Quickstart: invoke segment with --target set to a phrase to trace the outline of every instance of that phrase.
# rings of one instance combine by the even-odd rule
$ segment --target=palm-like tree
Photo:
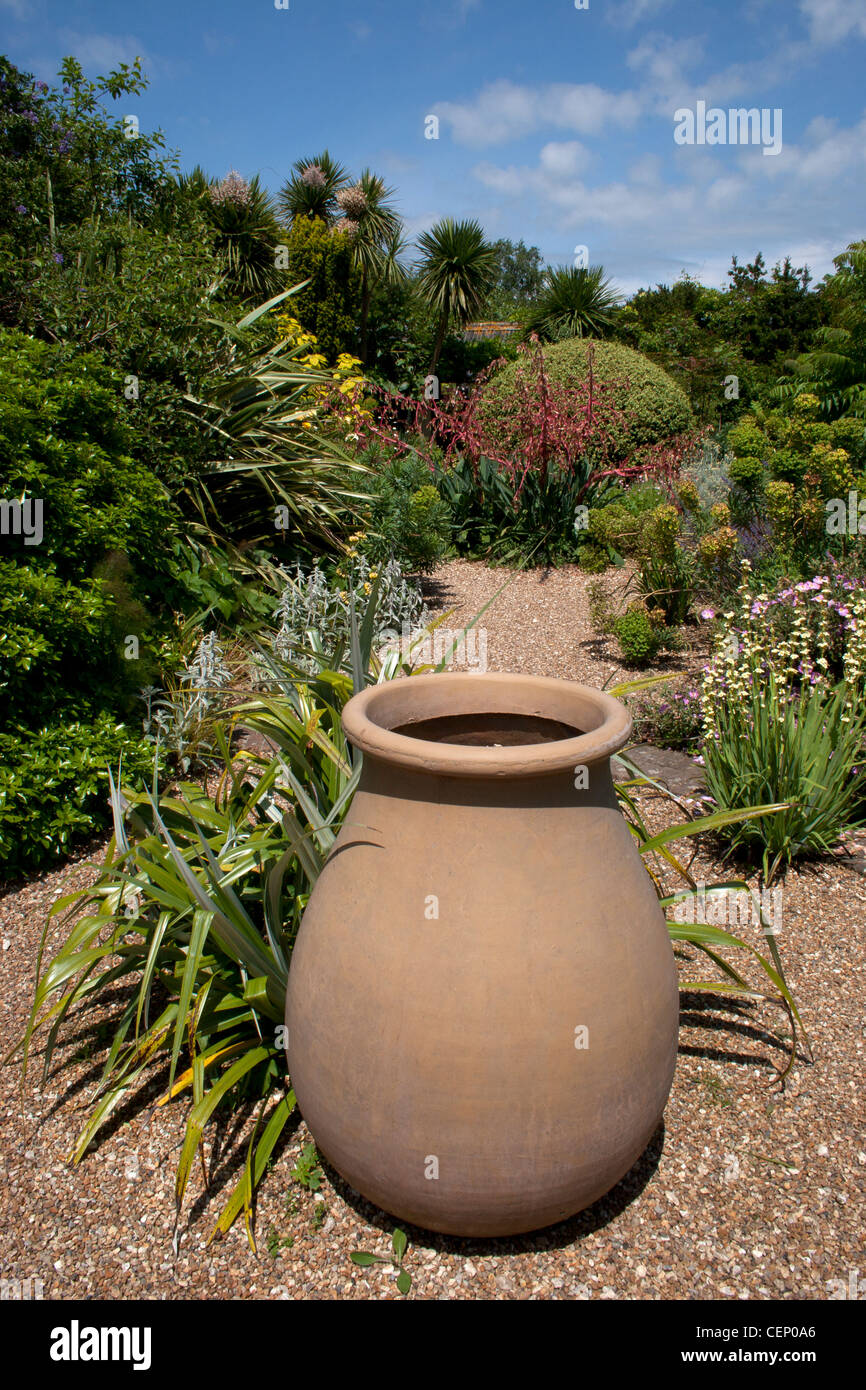
[[[436,371],[449,321],[454,317],[462,326],[481,308],[493,282],[495,270],[495,252],[486,240],[481,225],[475,220],[458,222],[446,217],[417,239],[423,255],[418,268],[418,289],[431,308],[440,315],[430,369],[431,374]]]
[[[356,186],[339,192],[336,198],[348,218],[357,222],[357,231],[353,239],[353,260],[361,275],[361,358],[366,363],[369,311],[373,289],[377,283],[398,284],[407,276],[400,257],[405,245],[402,236],[402,221],[390,202],[395,190],[386,186],[383,180],[368,168],[363,171]]]
[[[548,271],[541,294],[526,325],[525,334],[527,338],[534,333],[543,341],[558,341],[569,337],[600,336],[612,325],[615,310],[622,299],[613,289],[610,281],[605,279],[603,267],[576,268],[563,266]]]
[[[261,300],[275,293],[282,285],[282,278],[276,268],[275,248],[280,243],[280,233],[273,202],[256,175],[249,183],[232,170],[222,181],[211,181],[201,199],[207,218],[215,232],[215,243],[226,262],[229,282],[242,298]],[[200,186],[203,175],[197,168],[190,177],[189,186],[193,190]]]
[[[348,183],[347,171],[332,158],[327,148],[322,154],[309,158],[298,159],[293,166],[293,173],[280,190],[279,199],[280,210],[291,222],[300,217],[319,218],[330,225],[335,221],[340,211],[336,196]]]

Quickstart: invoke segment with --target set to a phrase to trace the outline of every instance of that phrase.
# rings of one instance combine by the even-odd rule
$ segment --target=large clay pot
[[[437,674],[402,679],[369,689],[349,701],[342,716],[346,735],[365,754],[359,790],[304,915],[293,957],[287,999],[288,1063],[299,1106],[321,1152],[355,1189],[386,1211],[419,1226],[457,1235],[500,1236],[536,1229],[573,1215],[607,1192],[634,1164],[659,1124],[673,1078],[677,1043],[678,995],[674,958],[662,910],[616,801],[608,759],[630,735],[630,715],[616,699],[575,683],[516,675]]]

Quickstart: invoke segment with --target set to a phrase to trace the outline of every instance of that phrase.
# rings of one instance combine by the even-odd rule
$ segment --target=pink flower
[[[700,611],[700,618],[705,621],[712,621],[715,617],[715,612],[710,608],[706,608]]]

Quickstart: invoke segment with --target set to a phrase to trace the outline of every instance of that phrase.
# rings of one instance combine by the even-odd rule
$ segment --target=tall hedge
[[[551,380],[567,386],[586,381],[591,350],[595,380],[612,383],[614,403],[627,415],[627,423],[617,433],[618,451],[624,459],[640,445],[651,444],[684,432],[695,424],[687,396],[668,374],[643,355],[616,342],[573,338],[548,345],[542,349],[545,368]],[[507,364],[495,375],[484,390],[479,412],[493,424],[501,421],[506,435],[521,361]]]
[[[333,363],[341,352],[354,352],[358,344],[358,327],[360,316],[360,276],[353,266],[352,238],[348,233],[330,228],[321,219],[300,217],[294,221],[288,236],[288,285],[309,281],[304,289],[292,297],[288,307],[306,329],[317,337],[319,350]]]

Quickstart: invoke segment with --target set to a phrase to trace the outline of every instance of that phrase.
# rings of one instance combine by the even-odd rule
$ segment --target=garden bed
[[[788,872],[783,882],[782,957],[813,1045],[813,1062],[801,1045],[784,1087],[777,1080],[788,1060],[790,1034],[783,1010],[771,1003],[736,1004],[716,996],[683,993],[679,1061],[664,1128],[623,1182],[589,1211],[537,1235],[497,1241],[457,1240],[408,1229],[412,1296],[430,1299],[618,1298],[827,1299],[862,1265],[861,1213],[866,1179],[861,1110],[866,1022],[863,1017],[866,881],[851,863],[832,860]],[[204,1138],[211,1183],[206,1195],[196,1166],[176,1252],[173,1243],[175,1166],[184,1131],[185,1103],[154,1109],[159,1087],[115,1116],[93,1152],[74,1170],[64,1162],[81,1126],[80,1102],[99,1075],[104,1049],[97,1031],[108,1010],[103,1005],[74,1014],[43,1092],[37,1092],[38,1051],[23,1094],[15,1066],[2,1072],[0,1239],[3,1278],[42,1279],[46,1298],[398,1298],[388,1268],[358,1269],[349,1260],[353,1249],[387,1253],[395,1223],[351,1192],[325,1163],[319,1191],[292,1182],[290,1173],[309,1135],[295,1115],[258,1197],[255,1257],[239,1221],[223,1243],[205,1244],[245,1157],[253,1117],[244,1110]],[[488,627],[488,669],[525,671],[611,685],[630,676],[607,651],[597,651],[586,613],[585,574],[565,569],[520,574],[480,621]],[[33,995],[36,954],[47,910],[55,898],[96,876],[82,854],[66,867],[8,891],[0,901],[3,977],[0,1046],[9,1049],[24,1029]],[[436,571],[434,603],[456,608],[452,630],[477,612],[509,574],[458,561]],[[671,804],[646,791],[639,802],[651,831],[677,818]],[[691,868],[697,881],[732,877],[703,847]],[[736,928],[758,949],[765,943],[756,927]],[[684,978],[704,977],[706,967],[683,961]]]

